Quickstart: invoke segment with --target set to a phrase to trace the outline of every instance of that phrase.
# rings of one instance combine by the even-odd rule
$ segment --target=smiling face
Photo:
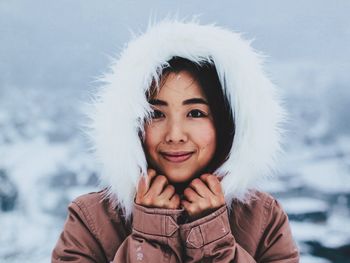
[[[171,183],[180,183],[188,181],[192,179],[208,165],[214,155],[216,147],[216,133],[213,118],[205,96],[197,81],[186,71],[181,71],[178,73],[169,72],[159,92],[153,97],[149,101],[154,111],[151,122],[145,125],[145,149],[148,160],[153,167],[161,174],[165,175]]]

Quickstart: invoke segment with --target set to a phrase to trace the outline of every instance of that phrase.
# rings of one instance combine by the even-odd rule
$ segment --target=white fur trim
[[[275,87],[263,72],[261,56],[254,51],[249,42],[245,40],[237,33],[212,25],[200,25],[197,21],[185,22],[165,20],[149,27],[145,33],[132,40],[122,52],[119,59],[115,60],[111,66],[110,71],[102,79],[104,84],[95,96],[92,107],[87,114],[90,120],[88,132],[94,146],[98,160],[102,167],[101,177],[103,185],[109,186],[108,195],[112,201],[121,205],[128,219],[131,213],[137,182],[141,173],[146,174],[147,164],[138,133],[139,128],[143,129],[141,120],[145,118],[150,110],[145,94],[153,78],[158,78],[159,73],[168,60],[175,56],[179,56],[195,61],[211,60],[215,63],[221,83],[231,103],[233,109],[236,127],[235,136],[229,159],[215,173],[219,175],[226,175],[222,181],[227,203],[231,203],[233,198],[244,200],[250,189],[256,187],[258,180],[270,174],[275,164],[276,154],[280,151],[281,123],[284,119],[285,113],[279,102]]]

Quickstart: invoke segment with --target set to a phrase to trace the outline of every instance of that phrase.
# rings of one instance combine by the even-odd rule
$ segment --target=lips
[[[168,161],[175,163],[179,163],[183,162],[187,160],[192,156],[194,152],[192,150],[191,152],[187,151],[180,151],[178,152],[161,152],[162,157]]]

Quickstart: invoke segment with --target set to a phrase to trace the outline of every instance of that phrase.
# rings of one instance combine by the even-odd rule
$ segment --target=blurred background
[[[50,255],[64,224],[68,203],[78,195],[96,190],[98,181],[96,165],[80,126],[85,120],[80,108],[98,86],[94,79],[109,68],[110,58],[118,54],[131,36],[131,32],[141,33],[147,26],[149,19],[158,20],[168,15],[191,18],[196,13],[202,23],[214,23],[242,33],[245,38],[254,40],[252,46],[266,54],[266,69],[284,97],[286,106],[290,114],[285,139],[285,154],[280,161],[278,177],[262,187],[278,198],[289,215],[293,233],[302,253],[302,263],[341,263],[350,262],[350,76],[350,2],[346,0],[240,1],[170,1],[64,0],[58,1],[36,0],[0,0],[0,262],[50,262]]]

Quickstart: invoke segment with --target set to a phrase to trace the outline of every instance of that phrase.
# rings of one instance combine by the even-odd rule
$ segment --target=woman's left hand
[[[198,178],[194,179],[184,191],[184,195],[187,200],[181,200],[182,205],[189,215],[192,221],[205,216],[209,214],[224,205],[225,205],[225,200],[220,181],[217,176],[210,174],[203,174]]]

